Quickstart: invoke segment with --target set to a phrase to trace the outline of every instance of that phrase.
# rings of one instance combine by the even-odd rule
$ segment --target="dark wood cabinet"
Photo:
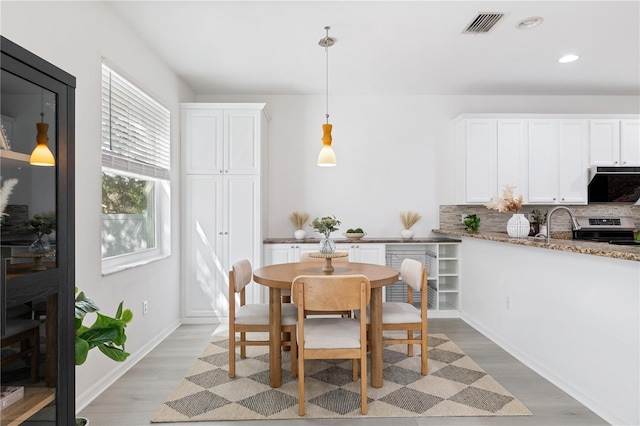
[[[23,389],[24,396],[0,412],[0,425],[72,425],[75,415],[74,314],[74,161],[75,77],[3,37],[1,41],[0,111],[2,127],[0,137],[1,185],[6,189],[13,184],[12,192],[1,206],[3,210],[0,243],[2,261],[0,313],[2,328],[1,386],[14,386]],[[42,143],[45,136],[55,164],[50,166],[32,165],[32,152],[36,146],[36,138]],[[44,220],[48,225],[38,227]]]

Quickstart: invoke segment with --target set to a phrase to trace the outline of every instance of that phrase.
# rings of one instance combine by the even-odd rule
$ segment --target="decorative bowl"
[[[367,234],[365,233],[343,233],[344,236],[349,239],[359,239],[365,236]]]

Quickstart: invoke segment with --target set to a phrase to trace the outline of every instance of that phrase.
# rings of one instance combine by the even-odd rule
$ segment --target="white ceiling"
[[[330,35],[337,43],[329,49],[329,94],[394,95],[465,94],[490,95],[640,95],[640,1],[271,1],[114,1],[108,3],[198,94],[323,94],[325,90],[325,52],[317,43],[325,35],[324,26],[331,26]],[[468,35],[460,33],[479,12],[502,12],[506,15],[488,34]],[[545,18],[540,26],[525,31],[515,28],[518,21],[533,16]],[[582,58],[575,63],[559,64],[558,58],[568,52],[578,53]]]

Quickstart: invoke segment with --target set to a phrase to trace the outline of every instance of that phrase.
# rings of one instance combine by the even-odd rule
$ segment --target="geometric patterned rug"
[[[414,346],[415,356],[406,356],[406,345],[385,345],[383,351],[384,367],[383,371],[384,383],[382,388],[368,387],[368,417],[483,416],[519,416],[532,414],[524,405],[489,375],[443,334],[428,335],[429,375],[420,375],[420,346]],[[269,362],[268,347],[247,347],[247,358],[242,359],[236,354],[236,377],[232,379],[228,377],[228,340],[223,337],[209,343],[204,351],[152,419],[153,423],[200,421],[265,419],[298,419],[297,379],[291,377],[289,352],[282,353],[282,387],[275,389],[269,386]],[[305,384],[306,418],[361,418],[359,382],[352,382],[351,360],[309,360],[305,362],[306,377]]]

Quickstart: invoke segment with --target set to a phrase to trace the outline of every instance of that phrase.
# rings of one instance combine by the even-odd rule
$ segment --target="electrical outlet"
[[[148,312],[148,301],[144,300],[146,301],[143,301],[143,315],[147,314]]]
[[[507,310],[511,310],[511,298],[512,297],[508,296],[506,298],[506,308]]]

